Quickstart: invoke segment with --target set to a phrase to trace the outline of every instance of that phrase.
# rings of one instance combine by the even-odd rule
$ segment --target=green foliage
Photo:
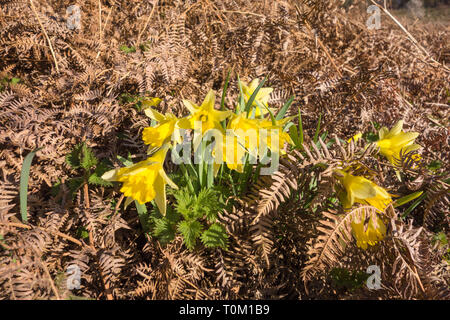
[[[442,162],[438,160],[433,160],[433,162],[432,160],[428,166],[427,164],[427,168],[431,171],[435,173],[440,170],[442,166]]]
[[[216,222],[218,213],[224,208],[221,192],[217,188],[203,189],[195,196],[187,187],[173,191],[173,195],[176,201],[173,207],[168,207],[166,216],[162,216],[155,206],[150,217],[150,223],[152,231],[152,235],[158,238],[162,244],[166,244],[174,239],[178,231],[182,236],[186,247],[190,250],[194,249],[199,238],[204,245],[208,248],[220,247],[225,249],[228,241],[228,236],[224,227],[220,224]],[[178,175],[175,180],[183,178]]]
[[[121,51],[127,54],[136,52],[136,47],[134,46],[129,47],[126,45],[121,45],[119,48]]]
[[[362,271],[349,271],[348,269],[340,268],[335,268],[330,271],[330,276],[333,284],[336,288],[341,289],[353,291],[363,286],[367,280],[370,275]]]
[[[202,243],[208,248],[220,247],[224,249],[226,249],[228,241],[228,236],[226,232],[225,227],[217,223],[215,223],[210,226],[210,228],[202,233],[201,238]]]
[[[111,182],[103,180],[101,177],[105,172],[109,170],[111,163],[105,159],[99,162],[99,161],[94,154],[91,148],[88,147],[84,141],[83,143],[77,144],[71,152],[66,155],[66,163],[73,169],[83,173],[79,176],[71,178],[67,181],[67,185],[72,195],[73,196],[79,188],[81,188],[85,183],[93,185],[108,187],[113,185]],[[59,188],[56,184],[54,187]],[[56,188],[53,192],[57,192]]]
[[[85,229],[87,228],[81,227],[77,230],[77,234],[78,238],[85,239],[87,239],[89,236],[89,232]]]
[[[14,77],[10,78],[8,77],[4,77],[0,79],[0,92],[4,90],[4,89],[8,84],[12,84],[13,85],[17,84],[21,82],[21,79],[19,78]]]
[[[168,243],[174,239],[177,229],[177,225],[181,218],[180,214],[170,207],[167,208],[166,216],[162,216],[156,206],[154,206],[149,217],[149,223],[152,235],[158,238],[160,242],[164,245]]]
[[[32,160],[37,152],[42,148],[38,148],[29,153],[24,159],[21,171],[20,178],[20,186],[19,190],[20,204],[20,209],[22,221],[27,222],[27,200],[28,186],[29,176]]]
[[[178,225],[178,230],[183,236],[184,242],[186,246],[189,250],[192,250],[195,246],[197,238],[199,237],[203,228],[203,226],[199,221],[195,220],[183,220],[185,221],[181,221]]]

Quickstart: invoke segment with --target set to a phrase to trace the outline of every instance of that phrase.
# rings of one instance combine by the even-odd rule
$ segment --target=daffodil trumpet
[[[355,202],[369,205],[374,207],[382,213],[392,201],[391,195],[383,188],[377,185],[373,182],[363,177],[350,174],[343,170],[336,170],[337,178],[341,183],[344,189],[339,193],[339,197],[344,208],[351,208]]]
[[[105,180],[122,182],[123,184],[120,190],[125,196],[137,201],[141,204],[154,200],[160,212],[165,216],[166,210],[166,192],[165,188],[167,184],[176,189],[178,188],[174,182],[168,177],[163,168],[163,163],[170,145],[166,144],[152,156],[144,160],[130,166],[111,170],[105,173],[102,177]]]

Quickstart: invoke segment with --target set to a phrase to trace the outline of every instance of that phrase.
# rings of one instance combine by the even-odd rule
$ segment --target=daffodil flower
[[[258,106],[258,102],[264,106],[268,107],[268,101],[274,88],[266,87],[260,89],[257,93],[255,98],[252,104],[252,107],[255,107],[255,117],[260,117],[267,114],[268,110],[266,108],[262,108],[263,110]],[[256,90],[259,84],[259,79],[256,78],[251,81],[249,85],[241,81],[244,98],[245,103],[247,103],[255,90]]]
[[[419,133],[417,132],[402,132],[403,124],[403,120],[399,120],[390,131],[387,127],[384,127],[379,130],[379,139],[376,143],[380,149],[380,153],[386,157],[392,164],[397,165],[400,158],[400,153],[405,154],[409,152],[414,151],[421,147],[413,141],[418,137]]]
[[[353,140],[355,144],[356,142],[357,144],[357,142],[361,137],[362,139],[362,133],[359,132],[352,137],[353,138],[348,139],[347,143],[348,142],[349,143]]]
[[[127,167],[115,169],[107,172],[102,176],[103,179],[109,181],[116,181],[123,182],[123,185],[120,190],[126,196],[138,201],[141,204],[155,200],[157,207],[164,216],[166,212],[166,194],[165,187],[167,183],[173,188],[177,189],[177,187],[173,181],[165,174],[163,167],[163,163],[168,149],[168,145],[164,145],[161,149],[156,152],[152,157]]]
[[[223,121],[231,115],[233,111],[221,111],[215,110],[214,106],[215,102],[215,92],[211,89],[206,96],[201,106],[199,106],[192,102],[188,100],[183,100],[183,103],[190,112],[191,114],[190,116],[179,121],[179,126],[184,129],[195,129],[194,126],[197,121],[201,122],[202,128],[202,135],[207,131],[211,129],[216,129],[223,133],[223,129],[220,122]]]
[[[365,250],[367,249],[368,245],[373,246],[377,244],[381,240],[385,237],[386,233],[386,228],[381,218],[378,217],[378,216],[370,218],[366,230],[365,227],[365,215],[363,215],[361,221],[352,221],[351,225],[353,233],[357,242],[357,246]]]
[[[172,114],[168,113],[164,115],[149,107],[148,107],[143,110],[147,116],[153,120],[157,121],[159,124],[154,127],[147,127],[143,129],[142,138],[144,143],[149,145],[153,148],[159,148],[170,140],[174,132],[178,129],[177,126],[179,119]],[[180,143],[180,134],[176,134],[176,141]]]
[[[284,131],[283,128],[287,122],[291,121],[295,117],[288,117],[280,120],[276,120],[274,125],[271,120],[260,120],[259,124],[260,128],[267,130],[267,147],[273,152],[281,153],[282,154],[286,154],[284,147],[285,143],[289,144],[294,145],[294,143],[291,138],[288,132]],[[277,130],[274,132],[278,132],[278,145],[272,145],[270,130]]]
[[[361,176],[354,176],[342,170],[338,170],[338,179],[342,184],[346,192],[340,194],[340,199],[345,209],[346,208],[350,208],[356,202],[369,205],[374,207],[380,211],[383,212],[392,200],[390,195],[384,188],[380,187],[373,182]]]
[[[235,170],[241,173],[243,172],[243,158],[247,152],[256,158],[259,142],[259,131],[260,127],[259,125],[260,121],[253,119],[247,119],[245,112],[238,115],[233,114],[228,123],[226,134],[224,137],[223,152],[222,151],[223,160],[231,170]]]

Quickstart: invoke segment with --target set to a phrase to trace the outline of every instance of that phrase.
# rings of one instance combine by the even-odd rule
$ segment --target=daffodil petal
[[[366,179],[362,177],[353,177],[350,188],[351,188],[352,192],[356,198],[364,199],[365,198],[370,198],[376,196],[377,193],[375,188],[372,186],[371,182]]]
[[[204,107],[205,109],[210,111],[214,110],[215,97],[215,93],[214,90],[211,89],[206,95],[202,104],[202,108]]]
[[[178,187],[167,175],[164,170],[161,169],[159,172],[159,174],[164,180],[164,182],[174,189],[178,189]]]
[[[150,107],[148,107],[144,109],[144,113],[147,114],[145,115],[152,119],[159,122],[162,122],[166,120],[166,117],[162,114],[155,110]]]
[[[389,136],[393,136],[398,135],[401,131],[403,127],[403,120],[399,120],[393,127],[389,132]]]
[[[197,110],[199,107],[195,104],[192,102],[188,100],[183,99],[182,101],[185,106],[189,111],[192,114],[194,114]]]
[[[118,168],[116,169],[110,170],[104,173],[101,177],[103,180],[110,181],[117,181],[117,174],[120,169]]]

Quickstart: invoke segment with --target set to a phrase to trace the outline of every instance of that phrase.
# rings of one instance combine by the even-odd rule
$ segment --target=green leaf
[[[84,143],[83,142],[82,148],[82,152],[81,167],[85,169],[86,170],[88,170],[92,168],[97,165],[98,161],[97,159],[90,148]]]
[[[255,89],[247,102],[246,106],[245,107],[245,112],[247,112],[247,116],[248,116],[251,109],[251,107],[259,91],[262,87],[267,79],[267,75],[259,84],[257,88]],[[262,110],[261,111],[262,113]]]
[[[72,151],[68,154],[67,154],[65,159],[67,164],[73,169],[77,169],[80,168],[81,164],[80,162],[81,154],[81,144],[77,144]]]
[[[209,248],[220,247],[224,249],[228,248],[227,247],[228,241],[228,236],[225,229],[221,224],[215,223],[210,226],[208,230],[204,231],[201,236],[201,240],[205,247]]]
[[[27,222],[27,200],[28,186],[30,169],[32,160],[36,153],[38,151],[43,148],[38,148],[29,153],[25,158],[22,166],[20,178],[20,187],[19,191],[20,199],[20,209],[22,220],[23,222]]]
[[[439,170],[442,166],[442,162],[438,160],[433,160],[433,162],[432,160],[428,166],[427,164],[427,168],[432,171],[434,172]]]
[[[174,226],[169,220],[165,218],[160,218],[162,219],[155,219],[154,222],[155,225],[152,233],[155,236],[159,239],[161,243],[166,244],[172,241],[175,237],[175,233]]]
[[[369,142],[375,142],[379,140],[379,138],[378,133],[367,132],[369,133],[364,133],[362,137],[363,137],[363,139]]]
[[[295,96],[291,96],[289,100],[285,103],[278,113],[275,119],[277,120],[281,120],[284,116],[292,103],[294,100]]]
[[[69,190],[73,198],[74,195],[78,190],[84,183],[85,181],[83,177],[76,177],[68,180],[67,183]]]
[[[241,83],[240,78],[238,74],[237,76],[238,84],[240,95],[239,93],[238,103],[238,107],[236,111],[237,111],[236,113],[238,114],[245,111],[245,106],[244,95],[242,85],[242,81]]]
[[[220,195],[219,192],[213,189],[202,189],[199,193],[196,199],[196,203],[194,209],[195,213],[195,217],[198,218],[206,217],[209,222],[215,222],[217,218],[218,213],[224,208],[219,198]]]
[[[394,206],[395,208],[403,205],[417,198],[423,194],[423,191],[417,191],[401,198],[397,199],[394,204]]]
[[[89,237],[89,233],[86,228],[82,227],[81,227],[77,230],[77,234],[78,238],[85,239],[87,239]]]
[[[126,45],[122,45],[118,48],[122,51],[127,54],[130,53],[136,52],[136,48],[133,46],[129,47]]]
[[[298,111],[298,115],[299,129],[298,131],[299,135],[298,142],[299,140],[299,145],[302,146],[304,139],[303,125],[302,123],[301,110],[299,106]]]
[[[181,189],[173,195],[176,197],[177,202],[175,206],[176,211],[184,217],[184,219],[188,220],[192,220],[196,218],[193,208],[195,201],[194,197],[185,189]]]
[[[20,82],[21,80],[22,79],[13,77],[10,82],[12,84],[16,84]]]
[[[186,246],[189,250],[193,250],[196,244],[196,240],[200,235],[203,227],[201,223],[200,222],[195,220],[193,221],[185,221],[187,220],[180,222],[178,225],[178,230],[183,236],[184,242]]]
[[[88,179],[89,184],[92,184],[105,187],[109,187],[113,186],[113,183],[109,181],[107,181],[103,179],[95,173],[94,173],[90,175]]]
[[[113,186],[113,182],[107,181],[101,178],[102,175],[109,170],[109,161],[105,160],[102,160],[96,167],[94,173],[89,176],[88,180],[90,184],[93,184],[101,186],[108,187]]]
[[[318,137],[320,130],[321,122],[322,114],[320,113],[317,126],[313,141],[315,142],[313,143],[317,143],[318,141]]]
[[[401,216],[403,218],[405,218],[411,212],[425,199],[426,195],[426,193],[423,193],[423,194],[418,197],[420,198],[418,198],[410,205]]]
[[[145,204],[141,204],[136,200],[135,199],[135,204],[138,215],[142,228],[144,232],[148,232],[149,230],[149,217],[146,205]]]
[[[121,161],[123,165],[127,167],[132,165],[134,163],[129,159],[127,159],[119,155],[117,157],[119,161]]]

